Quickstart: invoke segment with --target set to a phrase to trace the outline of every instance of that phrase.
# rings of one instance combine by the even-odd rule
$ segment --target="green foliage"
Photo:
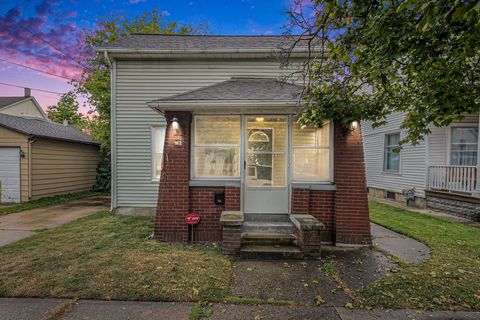
[[[61,96],[60,100],[58,101],[57,105],[47,106],[47,114],[50,120],[59,123],[63,123],[66,119],[69,124],[73,124],[80,129],[84,127],[86,120],[84,115],[79,112],[79,105],[76,99],[77,98],[75,92],[69,91]]]
[[[92,189],[95,192],[110,192],[111,188],[111,163],[109,158],[108,157],[101,161],[98,165],[96,171],[97,171],[96,180],[96,181]]]
[[[480,109],[479,89],[480,85],[480,0],[404,0],[382,1],[352,0],[345,1],[327,0],[317,0],[311,9],[314,18],[311,25],[301,21],[312,21],[303,10],[292,11],[292,20],[295,26],[303,28],[305,37],[317,39],[322,54],[310,60],[306,69],[306,76],[309,83],[306,93],[306,107],[300,121],[303,125],[312,124],[320,126],[325,118],[339,119],[346,128],[353,120],[370,120],[375,128],[384,124],[387,115],[397,112],[405,112],[406,117],[401,127],[408,132],[402,142],[418,143],[429,132],[428,125],[444,126],[461,119],[465,113],[477,113]]]
[[[392,273],[357,292],[358,299],[357,305],[367,307],[379,307],[397,309],[401,308],[410,309],[465,310],[480,310],[480,246],[480,229],[433,216],[414,212],[372,201],[370,201],[370,218],[374,222],[423,242],[431,248],[431,258],[418,265],[410,265],[403,268],[400,272]]]
[[[81,78],[74,83],[78,92],[87,96],[89,103],[95,108],[91,112],[97,114],[91,128],[93,135],[97,134],[97,140],[101,142],[106,153],[110,152],[110,67],[103,54],[97,54],[94,49],[111,43],[131,33],[162,34],[183,34],[202,33],[206,30],[205,25],[196,26],[183,24],[175,21],[171,22],[167,21],[164,15],[155,10],[137,16],[131,21],[122,17],[117,17],[110,15],[100,20],[97,29],[92,31],[85,29],[82,44],[85,50],[84,57],[84,68]],[[95,128],[96,124],[100,128]]]

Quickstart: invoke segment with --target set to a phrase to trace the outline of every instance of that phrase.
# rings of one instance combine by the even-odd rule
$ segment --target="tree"
[[[376,0],[318,0],[309,6],[298,0],[291,12],[291,30],[302,33],[299,38],[310,43],[312,55],[305,64],[304,74],[306,82],[304,111],[300,119],[301,124],[314,124],[320,126],[325,118],[339,119],[346,128],[353,120],[370,120],[374,127],[383,126],[387,115],[397,112],[403,112],[407,115],[401,126],[407,133],[401,142],[416,144],[430,132],[429,125],[444,126],[461,119],[465,113],[475,113],[480,111],[480,70],[480,0]],[[296,41],[290,50],[300,41]]]
[[[92,113],[97,114],[97,119],[95,123],[102,125],[102,133],[101,137],[106,141],[101,141],[107,151],[110,151],[110,68],[108,62],[103,55],[96,53],[94,49],[101,46],[115,41],[131,33],[164,34],[183,34],[202,33],[206,31],[206,26],[202,24],[198,26],[188,25],[177,22],[168,22],[163,14],[154,9],[153,11],[137,16],[131,21],[125,18],[116,17],[111,15],[101,20],[98,24],[98,29],[91,31],[85,30],[80,41],[84,50],[83,54],[84,58],[84,67],[82,75],[79,79],[74,82],[78,92],[87,96],[89,102],[93,107]]]
[[[73,91],[69,91],[61,96],[60,100],[58,101],[57,105],[47,106],[47,114],[50,120],[59,123],[63,123],[65,119],[70,124],[74,125],[80,129],[84,127],[86,119],[79,111],[79,105],[77,101],[77,97]]]

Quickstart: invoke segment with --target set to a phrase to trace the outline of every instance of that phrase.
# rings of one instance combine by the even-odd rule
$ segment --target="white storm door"
[[[272,116],[263,115],[259,116],[247,116],[245,120],[245,162],[244,179],[245,183],[244,198],[244,213],[288,213],[288,202],[287,171],[288,131],[288,118],[284,116]]]

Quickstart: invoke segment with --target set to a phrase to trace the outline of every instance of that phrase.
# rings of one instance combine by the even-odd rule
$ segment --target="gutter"
[[[30,200],[32,196],[32,144],[37,141],[36,140],[33,135],[28,138],[28,200]]]

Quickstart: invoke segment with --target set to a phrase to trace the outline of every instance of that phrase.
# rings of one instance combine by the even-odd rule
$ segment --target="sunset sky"
[[[132,17],[158,8],[170,20],[191,24],[208,23],[210,34],[256,35],[281,34],[288,19],[286,13],[292,0],[172,0],[168,1],[140,0],[105,1],[99,0],[56,0],[20,1],[0,1],[0,83],[29,87],[33,88],[32,93],[44,109],[58,101],[59,95],[33,90],[40,89],[61,93],[69,91],[72,87],[67,80],[79,76],[81,69],[75,60],[79,60],[77,39],[82,30],[95,28],[99,17],[103,17],[111,13],[117,16]],[[23,89],[0,84],[0,96],[12,96],[23,95]],[[32,70],[13,64],[16,63],[64,77],[62,78]],[[60,53],[54,47],[60,49],[64,54]]]

